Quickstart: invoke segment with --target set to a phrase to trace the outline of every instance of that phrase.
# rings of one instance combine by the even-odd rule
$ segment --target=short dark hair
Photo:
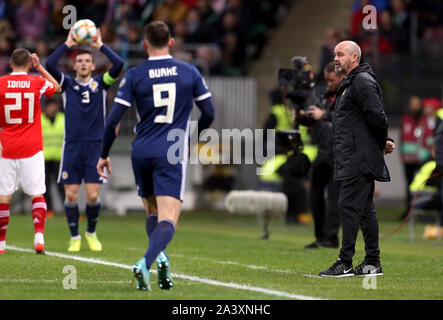
[[[15,67],[25,67],[31,60],[31,53],[27,50],[23,48],[18,48],[13,51],[11,58],[12,62]]]
[[[329,73],[336,72],[335,69],[335,63],[333,61],[329,62],[326,66],[325,65],[324,72]]]
[[[49,98],[47,99],[46,100],[45,106],[46,104],[46,106],[52,104],[57,104],[58,106],[59,102],[55,99],[53,98]]]
[[[169,42],[171,35],[170,29],[167,24],[161,21],[155,21],[148,24],[144,27],[144,35],[149,44],[156,48],[162,48],[167,46]]]
[[[87,54],[91,55],[93,63],[94,61],[94,57],[91,51],[85,48],[80,48],[82,49],[78,49],[75,54],[75,59],[78,55]]]

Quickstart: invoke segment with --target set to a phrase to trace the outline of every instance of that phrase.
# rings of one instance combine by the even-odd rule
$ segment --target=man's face
[[[411,97],[409,105],[410,111],[411,113],[416,114],[420,112],[422,108],[421,103],[420,97],[414,96],[412,97]]]
[[[333,92],[337,91],[339,85],[342,78],[341,76],[337,75],[337,73],[335,72],[325,72],[324,74],[324,78],[327,85],[329,89],[329,91]]]
[[[346,74],[349,70],[353,64],[353,60],[355,61],[356,59],[355,54],[353,55],[349,52],[351,51],[347,49],[346,44],[340,43],[335,47],[334,52],[334,58],[335,68],[336,72],[338,72]]]
[[[44,110],[45,114],[49,117],[55,117],[56,114],[58,110],[58,104],[56,103],[51,103],[45,106],[47,107]]]
[[[90,76],[95,69],[95,64],[93,63],[92,56],[91,54],[85,53],[86,54],[81,54],[77,55],[75,59],[74,70],[76,71],[77,75],[82,77],[86,77]]]

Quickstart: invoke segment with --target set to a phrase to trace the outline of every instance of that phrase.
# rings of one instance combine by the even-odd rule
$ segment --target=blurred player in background
[[[51,186],[55,184],[58,196],[61,200],[65,198],[63,185],[57,183],[57,180],[61,157],[61,153],[64,137],[64,128],[65,118],[64,113],[59,111],[59,104],[57,100],[51,98],[47,100],[41,116],[43,139],[45,165],[46,185],[47,191],[45,194],[45,199],[47,203],[47,217],[51,219],[54,215],[54,200],[51,194]]]
[[[214,116],[214,110],[210,93],[199,71],[192,65],[176,60],[169,55],[169,49],[173,44],[169,27],[161,21],[155,21],[145,27],[143,45],[149,57],[145,62],[129,70],[122,81],[106,126],[102,152],[97,167],[99,174],[106,178],[105,168],[111,173],[109,151],[116,136],[115,129],[127,109],[131,107],[133,98],[135,99],[140,120],[136,128],[136,137],[132,145],[132,164],[139,195],[142,199],[148,215],[146,229],[149,239],[149,246],[144,256],[133,267],[134,274],[138,281],[138,290],[150,290],[149,269],[157,257],[158,284],[161,289],[169,289],[173,285],[169,269],[169,260],[164,251],[174,235],[178,220],[184,195],[185,178],[188,153],[189,122],[194,100],[202,113],[197,126],[200,131],[210,126]],[[167,156],[170,146],[178,144],[183,152],[177,159],[178,163],[172,163]],[[172,130],[183,132],[178,142],[168,140],[168,133]]]
[[[0,78],[0,211],[0,254],[4,254],[6,245],[6,233],[10,217],[9,206],[13,194],[21,183],[23,191],[32,198],[32,214],[35,231],[34,242],[34,250],[40,254],[44,253],[44,231],[47,207],[43,195],[46,191],[45,180],[45,171],[42,139],[40,98],[44,95],[49,98],[55,92],[61,92],[60,86],[56,81],[41,65],[38,56],[25,49],[20,48],[13,51],[10,64],[13,72]],[[32,67],[43,76],[27,74]]]
[[[117,79],[123,67],[123,61],[118,55],[102,42],[99,28],[97,31],[97,36],[89,45],[106,55],[113,65],[108,72],[92,78],[92,73],[95,69],[94,58],[90,51],[83,49],[78,50],[75,57],[74,69],[76,73],[75,79],[63,73],[57,68],[58,62],[65,52],[77,45],[72,36],[73,31],[71,28],[65,43],[52,53],[46,63],[48,70],[60,83],[65,113],[65,139],[63,148],[58,181],[65,186],[65,212],[71,235],[71,240],[68,248],[68,252],[79,252],[81,245],[81,237],[79,233],[79,221],[78,194],[80,185],[84,179],[87,203],[86,207],[87,229],[85,236],[92,251],[102,251],[102,246],[96,235],[96,228],[100,207],[99,192],[102,181],[96,170],[96,166],[100,153],[105,122],[106,104],[106,91]]]

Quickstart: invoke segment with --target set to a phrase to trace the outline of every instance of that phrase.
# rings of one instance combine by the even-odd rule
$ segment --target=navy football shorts
[[[63,148],[59,174],[58,182],[64,184],[81,184],[83,179],[85,183],[103,183],[103,178],[98,175],[96,167],[101,152],[102,142],[100,141],[85,141],[83,142],[65,142]]]
[[[170,164],[166,157],[156,158],[138,158],[133,152],[131,156],[133,169],[139,196],[144,198],[152,196],[160,196],[164,195],[173,197],[182,201],[184,197],[185,182],[186,168],[186,164]]]

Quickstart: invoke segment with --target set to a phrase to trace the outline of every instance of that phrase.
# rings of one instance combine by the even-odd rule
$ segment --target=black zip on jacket
[[[353,69],[341,82],[337,92],[337,98],[332,121],[333,133],[334,179],[338,181],[354,178],[359,175],[366,174],[372,175],[376,181],[390,181],[390,176],[384,160],[383,152],[387,139],[388,123],[383,104],[382,92],[370,65],[363,63]]]

